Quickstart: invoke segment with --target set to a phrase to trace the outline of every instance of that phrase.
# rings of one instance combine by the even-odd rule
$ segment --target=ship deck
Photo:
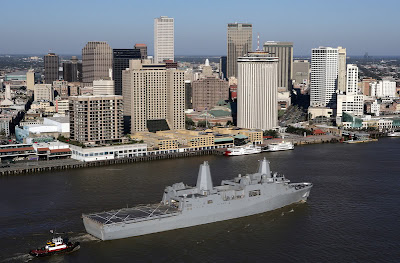
[[[125,208],[118,210],[114,210],[106,212],[102,212],[90,214],[85,214],[82,216],[104,225],[116,224],[121,223],[132,223],[149,220],[174,216],[180,213],[178,209],[173,207],[160,204],[152,204],[150,205],[140,205],[135,207],[129,208]]]

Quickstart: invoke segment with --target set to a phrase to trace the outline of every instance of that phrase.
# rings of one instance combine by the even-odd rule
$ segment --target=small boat
[[[259,146],[258,146],[251,144],[247,144],[245,145],[232,147],[227,149],[224,154],[227,156],[236,156],[253,154],[260,153],[262,152],[262,148]]]
[[[294,145],[290,142],[287,142],[283,141],[279,143],[272,143],[263,148],[263,151],[270,152],[279,151],[292,150],[294,149]]]
[[[69,242],[67,238],[63,238],[60,236],[54,238],[50,241],[48,241],[44,247],[36,249],[30,250],[29,254],[36,257],[41,257],[70,252],[74,250],[79,248],[80,243],[78,242]]]

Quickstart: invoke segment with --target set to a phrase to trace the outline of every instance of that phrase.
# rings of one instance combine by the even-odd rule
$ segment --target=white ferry
[[[398,131],[396,132],[391,132],[386,135],[389,137],[400,137],[400,132]]]
[[[262,152],[262,148],[259,146],[258,146],[251,144],[248,144],[240,146],[235,146],[231,148],[227,148],[227,149],[224,154],[227,156],[236,156],[254,154],[260,153]]]
[[[290,142],[287,142],[283,141],[279,143],[272,143],[264,147],[263,151],[271,152],[278,151],[292,150],[294,149],[294,145]]]

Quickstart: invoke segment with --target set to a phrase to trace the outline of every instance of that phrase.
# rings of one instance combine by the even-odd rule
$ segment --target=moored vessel
[[[389,137],[400,137],[400,132],[398,131],[392,131],[394,132],[390,132],[386,135]]]
[[[227,149],[224,154],[227,156],[236,156],[254,154],[261,153],[262,151],[262,150],[261,146],[259,146],[251,144],[248,144],[240,146],[235,146]]]
[[[182,183],[176,183],[165,188],[161,202],[156,204],[140,205],[134,207],[104,212],[84,214],[82,216],[85,228],[88,233],[102,240],[108,240],[124,238],[189,227],[258,214],[299,202],[306,202],[313,184],[308,182],[292,183],[281,174],[271,172],[269,163],[265,158],[260,160],[257,172],[253,174],[240,175],[230,180],[222,180],[221,185],[214,186],[211,177],[210,168],[207,161],[200,165],[196,186],[189,186]]]
[[[263,151],[271,152],[278,151],[293,150],[294,148],[294,147],[293,143],[289,142],[282,141],[282,142],[277,143],[273,143],[269,144],[263,148]]]

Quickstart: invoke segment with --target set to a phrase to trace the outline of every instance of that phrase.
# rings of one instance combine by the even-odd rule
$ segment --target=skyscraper
[[[82,65],[83,77],[82,81],[87,85],[91,86],[94,80],[102,79],[109,76],[109,69],[112,68],[112,63],[113,55],[111,47],[105,42],[100,42],[96,41],[94,42],[88,42],[82,50]]]
[[[266,52],[251,52],[246,56],[238,58],[238,75],[237,98],[237,126],[241,128],[268,130],[278,126],[278,88],[277,83],[278,61],[278,57],[272,57]]]
[[[237,58],[245,55],[252,50],[252,24],[236,23],[229,23],[227,29],[227,74],[226,78],[233,76],[238,78],[237,67]]]
[[[166,69],[165,63],[161,64],[150,64],[146,61],[142,62],[139,60],[130,60],[130,67],[122,72],[123,78],[124,116],[125,124],[130,132],[153,130],[148,128],[158,122],[162,122],[171,129],[185,129],[185,92],[184,71],[173,69]]]
[[[346,48],[338,47],[338,74],[337,87],[341,94],[342,93],[346,91]]]
[[[82,82],[82,63],[78,61],[77,57],[76,56],[72,56],[71,60],[63,63],[63,77],[64,81],[73,82]]]
[[[139,49],[113,49],[113,69],[112,73],[114,82],[115,95],[122,95],[122,71],[129,67],[129,60],[134,59],[141,59],[141,53]]]
[[[278,69],[278,87],[283,87],[287,90],[291,90],[292,86],[293,70],[293,42],[284,42],[268,41],[264,43],[263,48],[264,51],[271,53],[271,55],[275,56],[279,58]]]
[[[222,56],[220,57],[219,68],[220,66],[219,70],[219,74],[221,79],[227,79],[227,56]]]
[[[145,44],[135,44],[134,47],[134,49],[139,49],[141,54],[141,59],[147,59],[147,45]]]
[[[45,79],[45,84],[52,84],[54,80],[55,81],[58,80],[59,68],[59,57],[54,53],[48,53],[48,54],[44,56],[44,61],[45,75],[44,73]]]
[[[338,48],[326,47],[321,47],[317,48],[313,48],[311,56],[311,78],[310,101],[311,106],[316,107],[336,107],[336,95],[338,76]]]
[[[157,63],[163,62],[165,60],[170,60],[174,61],[174,18],[170,18],[166,16],[162,16],[154,19],[154,62]]]
[[[70,138],[75,141],[91,143],[102,143],[121,140],[123,133],[122,97],[123,96],[110,95],[102,95],[98,96],[69,96],[69,103],[70,125]]]
[[[346,90],[346,95],[354,95],[358,93],[358,69],[357,65],[353,64],[348,64],[347,67],[347,74],[346,72],[347,77]]]

